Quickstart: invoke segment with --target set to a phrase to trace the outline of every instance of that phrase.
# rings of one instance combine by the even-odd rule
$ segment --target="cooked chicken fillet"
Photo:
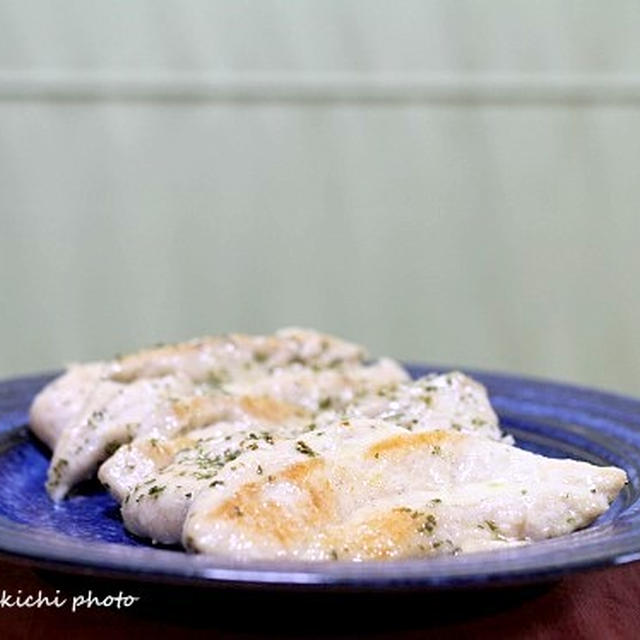
[[[230,416],[226,420],[236,419],[234,423],[224,423],[224,430],[216,429],[190,434],[190,438],[180,436],[174,439],[138,438],[121,448],[101,466],[99,477],[119,502],[126,500],[123,515],[127,528],[139,535],[166,543],[179,541],[182,523],[189,504],[209,483],[201,475],[202,460],[201,453],[203,446],[209,457],[217,457],[231,446],[220,436],[237,431],[241,440],[251,433],[258,434],[268,433],[270,438],[295,437],[311,430],[321,430],[339,420],[340,416],[357,416],[362,414],[398,425],[415,432],[448,429],[478,434],[497,440],[504,439],[484,388],[462,374],[455,373],[439,376],[430,376],[408,383],[391,383],[376,390],[364,387],[343,411],[329,410],[318,412],[318,397],[315,403],[316,412],[286,415],[286,411]],[[167,487],[155,502],[144,501],[139,495],[146,493],[150,483]],[[338,406],[340,398],[334,399],[331,406]],[[171,464],[179,453],[179,463]]]
[[[371,390],[390,383],[405,380],[407,375],[401,367],[391,361],[386,360],[380,363],[367,366],[353,366],[348,369],[335,369],[315,371],[294,365],[295,373],[272,374],[269,378],[277,378],[277,384],[264,385],[260,379],[254,385],[257,392],[250,396],[230,395],[226,385],[208,394],[192,395],[194,388],[190,379],[180,374],[154,378],[141,378],[127,384],[106,380],[101,381],[93,391],[81,416],[70,426],[66,428],[55,448],[49,475],[48,490],[53,499],[59,500],[78,482],[94,474],[98,465],[122,444],[140,436],[167,437],[221,421],[241,420],[246,414],[250,398],[260,398],[266,387],[274,400],[293,400],[299,402],[301,407],[310,406],[318,410],[319,405],[326,403],[336,406],[359,390]],[[241,389],[251,391],[252,385],[244,384]]]
[[[399,365],[386,361],[359,371],[365,352],[361,347],[317,332],[299,329],[285,329],[272,336],[248,336],[237,334],[219,338],[209,338],[141,352],[109,363],[96,363],[85,368],[98,371],[88,383],[74,390],[70,379],[79,374],[70,372],[57,381],[58,392],[52,393],[49,386],[34,401],[34,430],[56,445],[47,484],[50,495],[56,500],[62,499],[71,487],[94,473],[98,464],[121,443],[151,432],[172,433],[181,428],[197,428],[228,417],[222,395],[233,392],[223,388],[229,383],[259,384],[262,378],[280,374],[278,388],[271,395],[278,397],[287,395],[304,398],[304,394],[315,394],[327,386],[327,395],[337,394],[337,387],[364,383],[380,378],[378,385],[406,379],[407,375]],[[53,396],[59,395],[60,387],[73,399],[72,404],[83,408],[78,412],[56,411],[55,429],[42,417],[44,408],[51,405]],[[194,400],[185,398],[186,408],[175,402],[176,398],[203,393],[203,387],[220,390],[215,408],[199,399],[195,401],[196,415],[192,415]],[[285,374],[288,368],[301,373],[299,382]],[[346,368],[354,369],[355,373],[343,373]],[[209,414],[224,413],[216,418]],[[324,373],[322,367],[332,367]],[[317,387],[313,383],[320,376]]]
[[[566,534],[587,525],[608,508],[609,502],[606,493],[594,494],[582,485],[574,487],[568,499],[560,498],[556,482],[543,482],[532,491],[527,483],[501,483],[485,481],[431,491],[416,491],[397,497],[378,499],[346,515],[344,522],[328,525],[300,554],[301,559],[322,560],[334,559],[360,561],[438,555],[455,555],[459,553],[494,550],[523,545],[528,542]]]
[[[211,337],[145,350],[110,361],[71,365],[65,373],[46,386],[34,399],[30,412],[30,427],[52,449],[63,430],[78,416],[98,381],[130,382],[139,378],[157,377],[176,373],[190,377],[195,382],[204,382],[213,386],[239,379],[252,380],[269,374],[274,370],[296,363],[319,369],[361,363],[367,354],[362,347],[312,330],[286,328],[271,336],[250,336],[235,333],[225,337]]]
[[[495,546],[493,542],[518,543],[559,535],[585,525],[604,512],[627,480],[623,470],[570,460],[549,459],[486,438],[447,431],[411,433],[382,421],[358,419],[336,424],[322,432],[307,434],[304,438],[275,442],[271,448],[243,453],[216,474],[217,484],[201,492],[190,507],[183,531],[183,544],[194,551],[239,559],[295,558],[311,560],[338,558],[363,560],[460,550],[476,550]]]
[[[194,498],[209,487],[217,485],[217,472],[228,464],[233,466],[233,461],[244,452],[268,449],[280,438],[289,438],[303,430],[300,421],[295,419],[289,421],[272,424],[270,431],[261,431],[244,428],[238,423],[220,423],[202,430],[192,432],[187,436],[169,442],[169,456],[175,450],[175,454],[169,464],[153,470],[124,496],[121,511],[126,528],[133,533],[163,543],[176,543],[180,541],[185,518],[189,507]],[[162,447],[163,443],[147,441],[135,443],[130,452],[140,452],[141,446],[150,449]],[[143,460],[150,460],[148,456],[141,456]],[[262,423],[262,428],[269,425]]]
[[[268,397],[252,396],[224,396],[227,405],[233,409],[226,414],[218,412],[213,419],[201,420],[196,424],[192,421],[188,428],[179,429],[174,437],[169,433],[158,433],[139,436],[129,443],[122,446],[100,466],[98,478],[120,503],[140,483],[155,475],[172,463],[178,454],[189,456],[191,450],[199,452],[201,448],[201,440],[216,440],[226,449],[225,439],[230,439],[233,434],[265,433],[294,434],[303,431],[311,422],[313,414],[298,406]],[[197,399],[215,407],[215,398],[204,396]],[[201,460],[194,460],[194,472],[198,470]]]
[[[512,439],[502,433],[484,387],[461,373],[433,375],[412,382],[402,367],[388,358],[367,366],[362,347],[314,331],[288,328],[269,336],[232,335],[206,338],[142,351],[112,361],[75,365],[39,393],[30,410],[31,427],[54,451],[46,485],[51,496],[58,501],[78,482],[93,475],[100,462],[99,478],[120,503],[125,526],[132,532],[160,542],[182,542],[189,550],[243,560],[276,558],[368,560],[498,549],[560,535],[585,526],[604,512],[627,480],[623,470],[569,460],[548,459],[510,446]]]
[[[172,407],[173,418],[165,418],[162,432],[157,426],[149,436],[142,427],[133,441],[117,450],[100,468],[99,477],[120,503],[135,485],[171,462],[176,452],[185,448],[184,435],[193,430],[223,421],[237,425],[237,431],[272,431],[281,427],[289,429],[291,424],[299,424],[302,433],[310,425],[318,428],[344,417],[365,417],[382,419],[412,431],[420,431],[450,428],[462,432],[477,433],[496,440],[511,441],[501,431],[484,387],[461,373],[427,376],[411,382],[388,382],[406,375],[403,371],[398,372],[396,363],[382,360],[379,367],[352,370],[340,376],[334,371],[315,374],[286,372],[255,386],[237,387],[237,391],[252,391],[269,392],[272,396],[212,396],[208,395],[179,398]],[[277,396],[298,401],[298,406],[275,398]],[[309,405],[312,410],[306,410],[299,405]],[[322,410],[327,404],[336,408]],[[337,378],[336,388],[330,384]],[[283,385],[284,379],[292,384]],[[159,457],[160,446],[164,453]],[[342,404],[350,398],[349,405]]]
[[[287,328],[277,331],[273,336],[253,336],[238,334],[202,338],[178,344],[138,352],[113,361],[110,365],[110,377],[121,382],[129,382],[135,379],[161,376],[178,372],[187,375],[196,382],[207,382],[222,383],[247,377],[254,373],[262,374],[278,368],[299,364],[311,367],[325,368],[361,363],[367,354],[362,347],[316,331],[297,328]]]
[[[314,412],[331,408],[341,411],[356,399],[376,393],[381,389],[402,383],[409,382],[410,378],[406,371],[394,360],[384,358],[372,364],[328,369],[316,369],[293,367],[276,370],[270,375],[252,381],[241,380],[224,385],[224,390],[233,395],[264,395],[301,406]]]
[[[353,400],[343,411],[327,412],[318,418],[318,424],[334,421],[341,417],[358,418],[362,417],[382,419],[394,425],[403,427],[411,431],[425,431],[437,429],[450,429],[461,432],[474,433],[498,440],[512,442],[511,437],[503,434],[499,426],[498,418],[491,406],[485,387],[459,371],[445,374],[432,374],[408,383],[391,384],[372,393],[362,394]]]
[[[48,474],[47,488],[54,501],[63,498],[71,487],[94,474],[98,463],[108,457],[124,442],[132,440],[137,434],[141,425],[157,425],[161,428],[176,420],[172,397],[177,394],[185,394],[194,389],[191,381],[184,376],[174,375],[151,379],[141,379],[126,385],[105,379],[95,386],[79,416],[64,429],[55,447]]]
[[[65,427],[74,422],[80,414],[90,394],[104,373],[106,365],[102,363],[92,363],[83,365],[75,364],[70,366],[65,373],[58,377],[50,383],[34,398],[29,411],[29,421],[32,431],[46,444],[53,449]]]

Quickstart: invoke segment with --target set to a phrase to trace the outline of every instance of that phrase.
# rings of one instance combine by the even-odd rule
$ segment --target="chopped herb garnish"
[[[431,534],[437,526],[437,520],[433,514],[427,514],[424,521],[418,528],[418,533],[424,533]]]
[[[216,472],[211,472],[205,473],[197,471],[193,474],[195,479],[200,480],[204,480],[212,478],[216,475]]]
[[[207,376],[206,381],[211,387],[217,388],[223,385],[229,379],[229,375],[227,371],[223,369],[219,370],[213,370],[209,372]]]
[[[486,520],[485,523],[488,529],[494,533],[498,533],[499,532],[499,528],[494,521],[490,520]]]
[[[60,458],[54,466],[52,470],[54,474],[58,475],[61,473],[62,469],[68,465],[68,460],[63,458]]]
[[[408,513],[412,513],[412,509],[411,509],[408,507],[398,507],[394,509],[395,512]]]
[[[164,486],[155,485],[149,489],[148,494],[149,496],[153,496],[157,497],[159,495],[164,491],[166,487]]]
[[[316,457],[317,453],[303,441],[300,440],[296,442],[296,447],[295,447],[297,451],[303,454],[312,457]]]

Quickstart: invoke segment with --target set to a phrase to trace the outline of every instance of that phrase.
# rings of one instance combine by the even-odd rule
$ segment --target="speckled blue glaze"
[[[127,533],[123,528],[117,503],[97,484],[84,487],[82,493],[63,503],[54,505],[43,488],[51,453],[23,428],[14,429],[26,425],[28,404],[23,401],[51,377],[38,378],[5,382],[0,388],[0,433],[12,434],[0,451],[0,515],[10,520],[28,525],[42,531],[58,532],[80,540],[112,542],[133,545],[142,544]]]
[[[583,388],[484,372],[467,371],[486,385],[504,429],[514,435],[520,447],[552,457],[568,457],[625,468],[630,482],[606,514],[586,530],[519,549],[452,557],[371,563],[333,563],[265,562],[246,564],[216,558],[191,556],[175,548],[157,548],[125,532],[116,502],[97,484],[88,484],[62,504],[54,505],[45,492],[44,485],[50,452],[29,434],[27,427],[30,399],[53,377],[52,373],[0,382],[0,550],[62,568],[144,574],[158,579],[272,586],[335,586],[363,589],[416,588],[435,589],[535,581],[579,569],[639,560],[640,554],[640,401]],[[414,377],[445,367],[409,366]]]

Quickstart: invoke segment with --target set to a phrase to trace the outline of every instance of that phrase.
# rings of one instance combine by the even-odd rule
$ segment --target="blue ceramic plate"
[[[489,388],[491,399],[505,430],[515,436],[518,446],[553,457],[568,457],[625,468],[630,481],[609,511],[585,530],[521,548],[462,556],[369,563],[232,562],[209,557],[189,555],[175,548],[157,548],[128,534],[123,527],[116,502],[97,485],[87,487],[85,491],[57,506],[45,494],[44,485],[49,454],[29,433],[26,426],[29,403],[37,391],[54,376],[43,375],[0,382],[0,551],[44,565],[63,569],[151,579],[221,585],[279,587],[315,587],[350,589],[392,589],[397,588],[448,589],[542,581],[568,572],[633,561],[640,558],[640,401],[582,388],[509,376],[469,371]],[[425,366],[409,367],[414,377],[434,370]]]

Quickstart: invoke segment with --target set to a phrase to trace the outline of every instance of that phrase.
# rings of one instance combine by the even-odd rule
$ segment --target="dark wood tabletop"
[[[245,591],[150,584],[127,580],[68,574],[32,567],[9,558],[0,558],[0,625],[0,638],[90,638],[94,640],[134,637],[191,638],[329,637],[346,638],[492,638],[553,638],[640,639],[640,563],[567,576],[548,584],[445,594],[408,592],[377,594],[359,593]],[[16,607],[16,598],[38,597],[39,592],[64,606]],[[82,602],[90,597],[108,606],[87,608]],[[125,608],[127,596],[139,599]],[[121,593],[120,610],[114,599]],[[77,605],[75,613],[71,611],[74,597]]]

